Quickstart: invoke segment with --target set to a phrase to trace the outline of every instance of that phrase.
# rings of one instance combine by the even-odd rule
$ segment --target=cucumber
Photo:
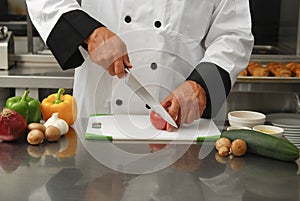
[[[275,137],[270,135],[264,134],[263,133],[251,130],[245,130],[236,130],[224,131],[221,133],[221,137],[225,137],[231,140],[240,139],[244,140],[247,144],[247,152],[255,154],[262,156],[280,160],[285,161],[294,161],[299,158],[299,150],[295,145],[284,139]]]

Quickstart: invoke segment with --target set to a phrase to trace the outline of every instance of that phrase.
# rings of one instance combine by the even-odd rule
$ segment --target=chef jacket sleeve
[[[80,7],[79,3],[75,0],[26,0],[27,9],[31,20],[43,40],[49,47],[62,69],[66,69],[78,67],[83,63],[84,59],[79,49],[80,45],[84,47],[84,42],[94,29],[105,26],[93,18]]]
[[[82,55],[79,50],[79,46],[87,47],[84,42],[88,37],[95,29],[99,27],[105,26],[90,16],[82,10],[75,10],[66,13],[61,16],[50,33],[49,37],[47,39],[47,44],[50,49],[60,65],[64,69],[74,68],[79,66],[83,63],[84,59]]]
[[[215,116],[223,104],[240,71],[242,71],[247,65],[249,61],[254,43],[254,39],[251,30],[251,18],[249,6],[249,1],[243,0],[236,1],[228,0],[222,0],[217,3],[211,15],[211,21],[205,37],[200,43],[200,44],[205,51],[204,56],[199,64],[188,78],[197,82],[206,90],[208,100],[207,107],[204,113],[203,117],[210,117]]]
[[[229,74],[225,70],[218,66],[212,63],[200,63],[193,71],[187,79],[187,80],[191,80],[196,82],[203,87],[206,92],[207,99],[207,103],[206,108],[203,113],[202,118],[210,118],[216,116],[216,115],[226,99],[230,91],[231,87],[231,82]]]

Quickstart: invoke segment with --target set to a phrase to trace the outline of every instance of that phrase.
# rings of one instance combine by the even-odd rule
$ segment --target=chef
[[[123,79],[125,75],[124,67],[130,68],[132,72],[149,91],[157,98],[179,125],[185,123],[190,123],[201,117],[211,117],[217,114],[219,109],[224,102],[239,72],[247,66],[253,45],[253,36],[251,32],[251,20],[248,0],[120,0],[109,1],[99,0],[82,0],[81,5],[76,0],[26,0],[30,17],[39,34],[46,43],[63,69],[75,68],[73,94],[78,103],[78,117],[86,117],[94,113],[133,114],[148,114],[149,112],[142,100],[133,93],[126,85]],[[166,129],[171,132],[174,128],[168,124]]]

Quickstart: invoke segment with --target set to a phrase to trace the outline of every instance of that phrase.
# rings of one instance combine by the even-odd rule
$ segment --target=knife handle
[[[125,73],[129,73],[128,74],[130,73],[130,68],[129,70],[128,66],[126,66],[125,62],[124,64],[123,62],[124,66]]]
[[[129,75],[130,72],[128,68],[129,67],[125,67],[124,69],[126,74],[127,72]]]

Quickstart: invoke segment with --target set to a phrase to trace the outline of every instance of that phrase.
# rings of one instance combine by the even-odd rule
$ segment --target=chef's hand
[[[163,107],[167,109],[169,113],[176,122],[178,126],[184,123],[190,124],[195,120],[199,119],[202,115],[206,107],[207,98],[206,97],[206,93],[204,89],[197,83],[193,81],[189,80],[184,82],[178,87],[161,103]],[[173,131],[173,126],[167,123],[167,131]]]
[[[120,79],[125,76],[124,64],[129,68],[133,67],[130,63],[125,43],[115,34],[105,27],[101,27],[96,29],[95,29],[85,42],[88,46],[88,50],[91,60],[96,63],[100,65],[108,71],[111,76],[117,75]]]

